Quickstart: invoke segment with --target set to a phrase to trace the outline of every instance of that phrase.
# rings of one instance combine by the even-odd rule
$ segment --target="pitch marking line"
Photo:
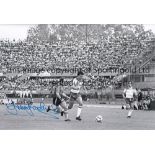
[[[119,105],[83,105],[86,107],[101,108],[110,108],[121,109],[121,106]]]

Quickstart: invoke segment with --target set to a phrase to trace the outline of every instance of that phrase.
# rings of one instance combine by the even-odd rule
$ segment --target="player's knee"
[[[79,106],[83,106],[83,101],[81,100],[77,103],[79,103]]]
[[[68,107],[68,109],[72,109],[73,105],[74,104],[70,104]]]
[[[68,114],[68,109],[64,109],[64,113],[67,114]]]
[[[64,111],[68,111],[68,108],[66,107],[64,107]]]
[[[81,102],[78,107],[81,108],[83,107],[83,104]]]

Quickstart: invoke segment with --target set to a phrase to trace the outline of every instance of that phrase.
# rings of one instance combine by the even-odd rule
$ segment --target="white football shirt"
[[[124,92],[125,96],[126,94],[126,98],[134,98],[134,95],[137,95],[137,91],[131,87],[132,88],[125,89]]]
[[[71,88],[71,92],[74,93],[79,93],[81,88],[83,84],[83,82],[78,81],[75,77],[73,80],[73,84]]]

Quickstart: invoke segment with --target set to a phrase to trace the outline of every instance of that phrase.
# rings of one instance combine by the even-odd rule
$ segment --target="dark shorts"
[[[125,99],[127,104],[130,104],[134,102],[134,99],[132,98],[127,98]]]
[[[75,100],[82,95],[79,94],[81,93],[72,93],[71,91],[70,95],[70,99],[73,100]]]
[[[59,98],[55,97],[53,99],[53,103],[55,106],[59,106],[61,104],[61,100]]]
[[[134,105],[134,99],[132,98],[127,98],[125,99],[126,103],[127,104],[132,108]]]

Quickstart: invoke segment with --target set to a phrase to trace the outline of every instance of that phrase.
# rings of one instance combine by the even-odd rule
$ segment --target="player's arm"
[[[87,94],[88,92],[86,87],[83,83],[83,87],[82,87],[85,93]]]
[[[123,92],[123,97],[125,100],[126,96],[126,88]]]
[[[84,80],[88,81],[92,79],[93,78],[85,75],[83,75],[83,80]]]
[[[137,100],[138,96],[138,94],[136,90],[134,90],[134,94],[133,95],[135,100]]]
[[[91,80],[91,78],[89,76],[83,75],[83,83],[82,87],[85,93],[87,93],[87,89],[85,85],[85,82]]]

